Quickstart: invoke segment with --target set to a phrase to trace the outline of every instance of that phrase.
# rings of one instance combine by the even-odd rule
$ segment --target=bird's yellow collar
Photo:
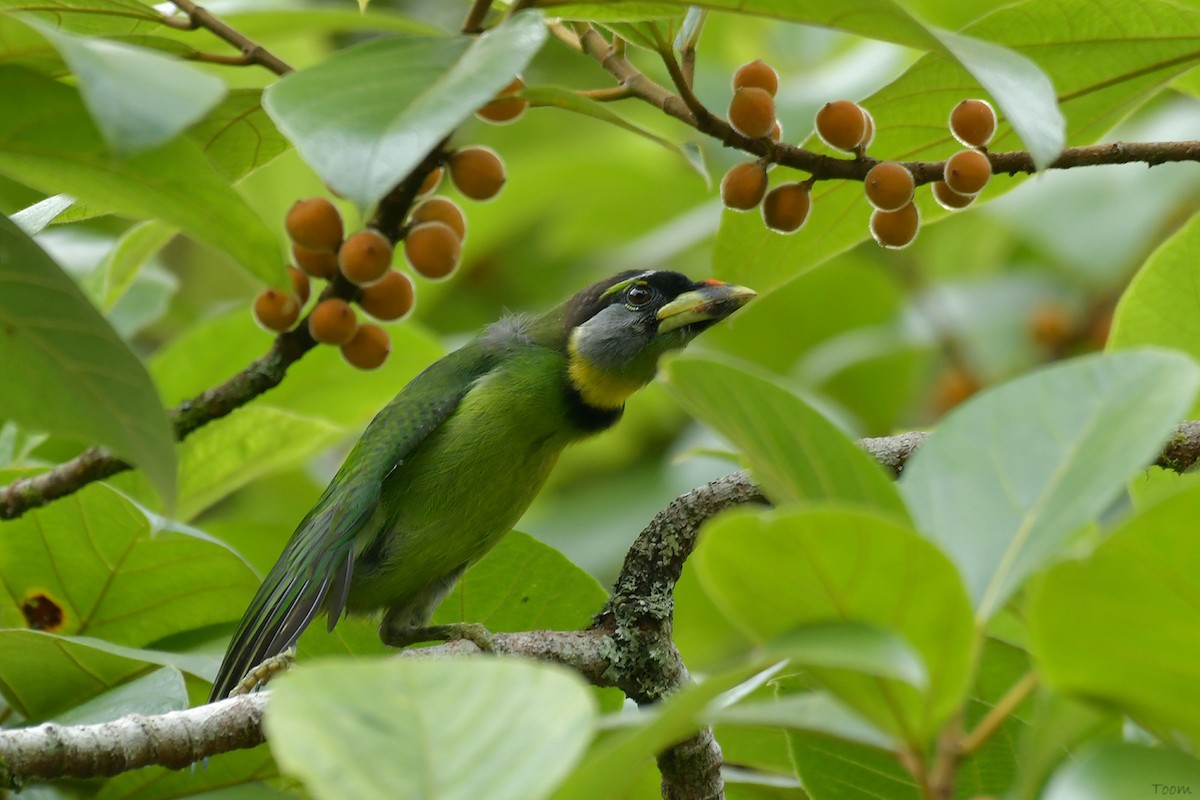
[[[568,345],[568,378],[570,383],[587,405],[604,410],[614,410],[622,407],[627,398],[643,386],[643,382],[626,376],[616,375],[597,368],[579,353],[575,336],[572,337]]]

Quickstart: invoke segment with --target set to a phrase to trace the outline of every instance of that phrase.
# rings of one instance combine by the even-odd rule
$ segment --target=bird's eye
[[[653,293],[650,289],[642,285],[634,285],[627,291],[626,298],[627,305],[635,308],[644,306],[652,299]]]

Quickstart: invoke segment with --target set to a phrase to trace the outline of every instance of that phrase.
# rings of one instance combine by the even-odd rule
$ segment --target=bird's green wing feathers
[[[355,543],[372,516],[378,502],[382,481],[453,412],[478,378],[487,373],[494,363],[494,355],[476,341],[434,363],[406,386],[396,398],[375,417],[313,509],[305,516],[253,599],[233,637],[216,678],[210,700],[224,698],[252,668],[292,646],[319,610],[327,611],[331,631],[344,608],[354,563]]]

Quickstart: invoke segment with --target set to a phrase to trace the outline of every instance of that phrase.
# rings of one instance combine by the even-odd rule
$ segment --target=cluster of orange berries
[[[254,303],[254,316],[263,327],[280,333],[294,326],[311,294],[310,278],[332,280],[338,272],[361,288],[357,302],[364,311],[379,321],[399,320],[411,310],[414,300],[413,284],[407,276],[391,269],[392,246],[386,237],[374,230],[363,230],[343,239],[343,221],[337,209],[326,198],[314,197],[296,202],[286,215],[285,226],[293,244],[292,253],[297,266],[288,266],[293,291],[289,293],[269,288],[259,294]],[[352,307],[343,299],[332,297],[318,301],[308,319],[308,331],[317,342],[339,346],[344,358],[359,369],[374,369],[385,361],[390,351],[390,337],[380,326],[368,323],[360,324]]]
[[[983,150],[996,131],[996,115],[985,100],[967,99],[954,106],[948,122],[952,133],[965,147],[946,161],[944,179],[933,184],[932,193],[939,204],[953,211],[969,206],[991,177],[991,163]],[[804,226],[811,208],[811,181],[781,183],[768,191],[767,162],[758,161],[734,165],[721,181],[721,199],[728,208],[745,212],[761,205],[765,226],[780,233],[792,233]],[[878,162],[867,174],[863,183],[867,199],[874,208],[868,229],[879,244],[889,248],[905,247],[915,239],[921,221],[914,200],[915,182],[909,169],[899,162]],[[778,141],[782,131],[775,117],[774,97],[778,87],[778,73],[761,61],[752,61],[739,68],[733,76],[734,94],[728,110],[729,124],[741,134],[753,138],[769,136]],[[816,114],[815,125],[818,135],[828,146],[862,157],[874,138],[875,126],[871,114],[853,101],[839,100],[825,104]]]
[[[292,244],[292,253],[296,266],[289,266],[292,292],[270,288],[257,295],[253,312],[259,323],[270,331],[283,332],[293,328],[311,294],[310,277],[330,281],[339,273],[359,288],[356,303],[369,315],[379,321],[396,321],[409,313],[414,303],[414,285],[408,276],[391,268],[394,247],[385,235],[369,228],[344,237],[343,220],[331,201],[316,196],[296,202],[286,216],[285,225]],[[448,277],[459,265],[467,223],[461,208],[450,199],[435,195],[445,171],[440,165],[427,175],[417,193],[418,200],[409,217],[404,232],[404,257],[415,273],[434,280]],[[349,302],[333,296],[319,301],[307,319],[309,332],[316,342],[339,346],[346,361],[361,369],[374,369],[384,363],[390,351],[390,337],[379,325],[360,324]],[[488,147],[475,146],[456,149],[446,157],[445,166],[455,187],[465,196],[477,201],[494,197],[506,182],[505,169],[500,157]],[[521,115],[527,102],[504,96],[521,89],[519,78],[477,113],[496,122],[510,121]]]

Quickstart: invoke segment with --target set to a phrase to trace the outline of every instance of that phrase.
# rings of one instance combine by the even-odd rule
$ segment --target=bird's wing
[[[232,639],[213,686],[210,702],[227,696],[253,667],[291,647],[319,611],[326,610],[331,631],[346,604],[354,562],[356,540],[376,510],[383,479],[452,414],[474,383],[494,366],[495,355],[477,341],[445,357],[422,372],[372,421],[338,473],[296,531],[254,597]]]

